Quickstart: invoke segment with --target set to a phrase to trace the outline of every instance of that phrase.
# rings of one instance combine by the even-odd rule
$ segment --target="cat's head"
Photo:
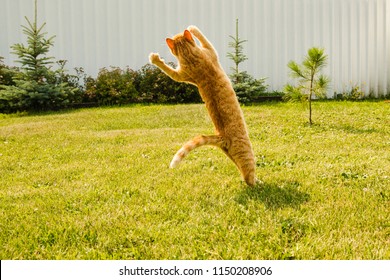
[[[192,35],[188,30],[183,31],[185,32],[176,35],[172,38],[168,38],[167,37],[166,42],[172,53],[174,55],[179,58],[188,55],[188,54],[193,52],[195,47],[197,47]]]

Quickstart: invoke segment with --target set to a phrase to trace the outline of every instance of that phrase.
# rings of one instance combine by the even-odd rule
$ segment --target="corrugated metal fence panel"
[[[55,44],[50,53],[58,59],[67,59],[69,68],[83,66],[89,74],[95,76],[100,68],[110,66],[130,67],[136,70],[148,62],[148,54],[153,51],[158,52],[168,60],[175,61],[165,44],[165,37],[181,32],[189,25],[195,24],[204,32],[219,52],[221,62],[227,71],[232,64],[227,58],[229,35],[235,34],[235,19],[239,18],[240,38],[248,40],[244,49],[249,59],[242,65],[242,69],[247,71],[256,77],[268,77],[267,82],[272,90],[279,90],[289,81],[287,63],[291,60],[300,61],[311,46],[324,47],[329,57],[329,63],[325,72],[332,78],[332,88],[329,93],[346,91],[352,85],[359,85],[364,91],[382,94],[390,91],[390,0],[163,0],[38,0],[38,17],[40,23],[47,22],[46,30],[49,35],[56,35]],[[19,25],[26,24],[24,16],[33,17],[34,0],[0,0],[0,56],[5,57],[6,63],[11,64],[15,58],[10,52],[9,47],[13,44],[26,41]]]

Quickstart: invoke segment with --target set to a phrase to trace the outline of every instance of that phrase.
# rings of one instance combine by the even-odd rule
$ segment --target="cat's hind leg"
[[[241,173],[242,177],[245,181],[247,185],[251,186],[255,186],[257,181],[255,173],[255,163],[253,157],[243,157],[239,159],[235,158],[235,161],[237,166]]]
[[[255,174],[255,161],[252,149],[250,144],[246,141],[241,142],[239,141],[232,144],[228,150],[227,153],[232,160],[234,162],[241,173],[242,177],[249,186],[255,186],[257,180]]]
[[[177,166],[182,160],[186,155],[194,149],[204,145],[211,145],[219,147],[223,147],[225,144],[223,137],[216,135],[208,135],[210,136],[203,135],[199,135],[184,144],[177,152],[173,158],[170,164],[170,168],[173,168]]]
[[[255,173],[255,167],[254,160],[250,159],[248,159],[247,163],[241,167],[242,169],[241,171],[245,181],[249,186],[255,186],[257,182],[256,176]]]

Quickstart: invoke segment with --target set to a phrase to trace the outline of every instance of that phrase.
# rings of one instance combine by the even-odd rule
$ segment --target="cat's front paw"
[[[191,25],[187,27],[187,30],[191,32],[192,34],[197,35],[195,34],[200,33],[200,31],[196,26],[192,25]]]
[[[157,64],[163,62],[163,61],[160,57],[158,53],[151,53],[149,56],[149,61],[153,64]]]

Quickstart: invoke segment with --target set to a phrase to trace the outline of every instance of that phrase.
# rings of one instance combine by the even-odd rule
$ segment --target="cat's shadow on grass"
[[[286,181],[288,182],[274,183],[262,182],[253,187],[244,187],[241,192],[237,195],[236,200],[237,203],[244,205],[248,204],[249,201],[257,201],[263,203],[267,209],[275,210],[285,208],[299,208],[303,204],[310,200],[310,195],[299,190],[299,182],[291,181]]]

